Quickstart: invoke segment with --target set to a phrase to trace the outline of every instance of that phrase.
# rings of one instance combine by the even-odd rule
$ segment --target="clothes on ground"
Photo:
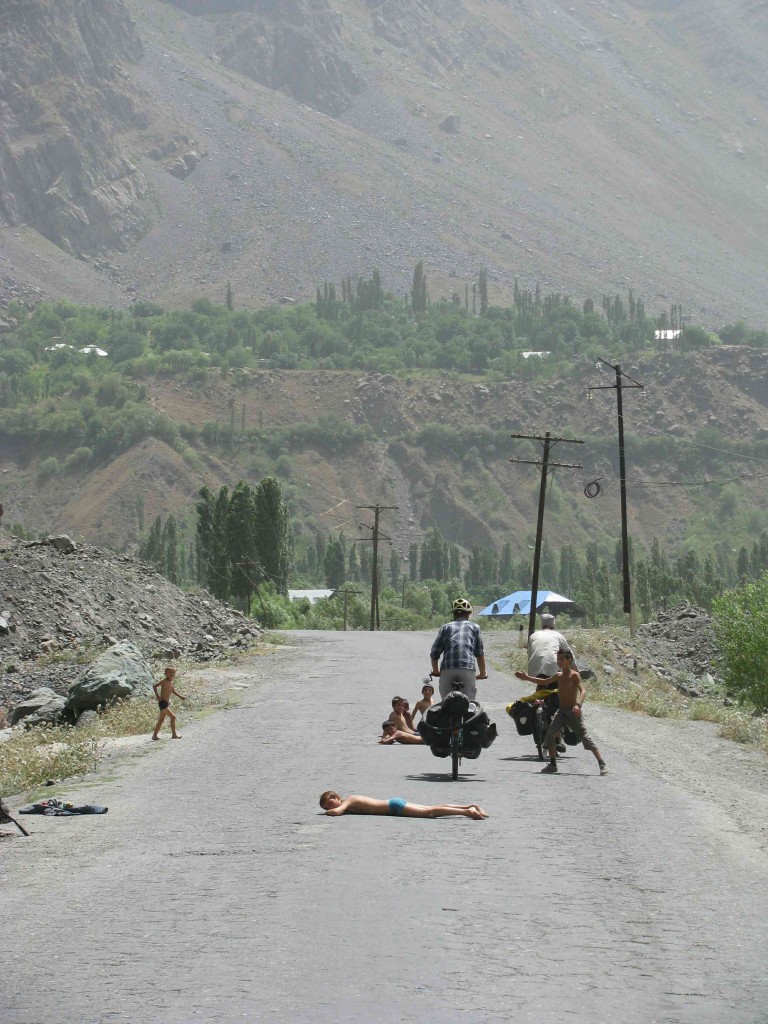
[[[593,751],[597,749],[596,745],[590,736],[585,725],[583,711],[578,715],[560,708],[554,715],[546,735],[543,746],[548,749],[555,744],[555,737],[565,729],[570,730],[582,743],[585,749]]]
[[[441,671],[447,669],[475,669],[475,659],[484,655],[484,649],[480,627],[475,623],[468,620],[458,619],[444,624],[439,631],[431,649],[431,658],[438,661],[442,654]]]
[[[92,805],[86,805],[78,806],[55,799],[49,799],[20,809],[18,813],[23,814],[38,814],[48,816],[68,816],[90,814],[105,814],[108,810],[106,806]]]
[[[570,651],[570,646],[563,635],[554,629],[549,628],[537,630],[530,634],[527,647],[528,659],[528,675],[548,678],[559,672],[556,657],[558,650],[562,646]]]

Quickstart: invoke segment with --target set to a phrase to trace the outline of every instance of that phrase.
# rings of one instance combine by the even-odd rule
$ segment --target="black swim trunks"
[[[165,700],[158,700],[158,705],[160,710],[164,710],[168,708],[169,706],[169,701]]]

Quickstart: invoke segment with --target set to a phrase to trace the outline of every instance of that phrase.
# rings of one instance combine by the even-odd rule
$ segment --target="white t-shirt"
[[[529,637],[527,650],[528,654],[528,674],[534,676],[542,676],[549,677],[556,674],[559,670],[557,663],[556,656],[561,645],[571,650],[570,646],[562,634],[551,628],[545,628],[534,631]]]

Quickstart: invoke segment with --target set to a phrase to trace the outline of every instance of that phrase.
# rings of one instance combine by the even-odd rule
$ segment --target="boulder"
[[[76,718],[85,710],[94,710],[113,701],[127,698],[140,694],[151,694],[153,679],[150,665],[139,648],[128,641],[121,641],[102,654],[87,668],[70,688],[66,706],[67,715]]]
[[[11,710],[8,716],[9,723],[12,726],[23,720],[27,720],[27,724],[36,724],[29,720],[33,717],[47,721],[57,720],[63,709],[65,700],[48,687],[40,687],[29,695],[26,699]],[[54,718],[48,718],[49,712]]]
[[[77,549],[75,544],[68,535],[51,535],[46,538],[46,543],[56,549],[65,553],[74,553]]]

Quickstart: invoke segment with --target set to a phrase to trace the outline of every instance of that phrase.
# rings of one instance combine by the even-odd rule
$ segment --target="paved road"
[[[111,806],[107,817],[32,820],[33,839],[4,842],[0,850],[0,1021],[4,1024],[59,1024],[250,1021],[283,1024],[347,1022],[466,1024],[559,1020],[568,1024],[763,1024],[768,1018],[768,859],[756,850],[747,855],[685,791],[628,761],[592,723],[613,773],[601,780],[591,755],[579,749],[567,757],[560,777],[540,777],[532,741],[517,737],[502,706],[521,686],[497,673],[481,692],[500,729],[500,739],[453,784],[426,748],[380,748],[372,740],[395,691],[416,698],[429,640],[425,634],[305,634],[303,655],[279,654],[268,662],[273,673],[247,689],[242,707],[191,724],[181,742],[147,745],[147,754],[68,796]],[[316,797],[325,788],[426,801],[480,801],[492,815],[486,822],[321,816]]]

